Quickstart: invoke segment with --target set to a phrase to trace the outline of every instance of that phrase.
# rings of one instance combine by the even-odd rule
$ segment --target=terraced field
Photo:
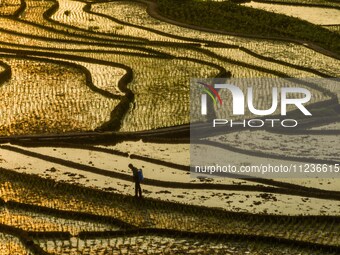
[[[190,171],[189,123],[190,119],[190,79],[195,77],[204,78],[338,78],[340,73],[339,57],[336,53],[311,43],[286,38],[258,37],[213,30],[186,24],[165,17],[157,10],[157,1],[13,0],[0,0],[0,247],[0,254],[255,254],[340,254],[340,193],[338,176],[311,178],[249,178],[232,174],[227,178],[213,178],[201,175],[193,177]],[[313,95],[310,105],[314,117],[303,122],[299,128],[288,131],[231,130],[226,134],[220,134],[192,141],[194,147],[209,146],[207,157],[214,163],[214,150],[224,154],[231,164],[238,166],[260,164],[265,161],[274,164],[293,164],[320,163],[330,166],[340,162],[339,133],[340,110],[339,103],[339,79],[330,79],[320,83],[303,83],[303,87],[310,89]],[[131,173],[126,166],[131,162],[143,169],[145,179],[142,185],[145,199],[136,201]],[[270,95],[273,84],[258,83],[255,91],[261,99],[256,107],[269,108],[271,101]],[[334,1],[312,0],[298,3],[337,9],[339,4]],[[296,5],[296,0],[268,1],[263,2]],[[339,31],[334,24],[327,29]],[[277,87],[287,86],[280,83]]]

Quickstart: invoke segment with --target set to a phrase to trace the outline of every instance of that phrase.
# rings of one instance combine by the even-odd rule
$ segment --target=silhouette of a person
[[[135,183],[135,197],[139,197],[142,198],[142,190],[140,184],[140,182],[138,174],[138,169],[130,163],[128,166],[132,171],[133,175],[133,179]]]

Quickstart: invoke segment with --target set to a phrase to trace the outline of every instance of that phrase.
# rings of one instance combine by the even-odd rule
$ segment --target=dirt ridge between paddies
[[[321,77],[327,78],[331,78],[333,77],[320,71],[307,67],[294,64],[280,60],[270,57],[259,54],[246,48],[231,44],[216,42],[204,39],[193,38],[189,38],[184,36],[176,35],[158,30],[151,28],[129,23],[123,21],[111,16],[100,13],[95,12],[91,10],[92,5],[96,3],[90,2],[84,7],[84,11],[90,14],[96,15],[100,17],[106,18],[124,26],[129,26],[135,28],[140,29],[160,35],[180,40],[191,42],[188,46],[192,49],[203,53],[207,55],[223,61],[256,70],[265,72],[284,77],[283,74],[273,70],[269,70],[273,72],[268,72],[269,69],[263,67],[252,65],[235,60],[225,58],[214,53],[206,49],[199,48],[203,43],[207,47],[215,47],[230,48],[237,49],[246,53],[254,57],[265,61],[272,62],[280,65],[284,65],[296,69],[301,70],[312,73]],[[179,43],[169,42],[162,42],[162,47],[174,46]],[[151,45],[155,43],[154,41],[147,43]],[[185,44],[181,43],[182,47]],[[150,13],[148,13],[151,17]]]
[[[184,27],[202,31],[216,33],[229,35],[250,38],[263,39],[281,41],[286,42],[290,42],[304,46],[322,54],[340,60],[340,56],[336,53],[326,49],[311,42],[299,39],[285,37],[265,36],[256,35],[224,31],[216,29],[202,27],[200,26],[187,24],[164,16],[159,12],[157,3],[155,2],[143,0],[134,0],[148,5],[147,11],[149,15],[155,18],[172,24]]]
[[[157,180],[158,179],[145,178],[143,182],[145,185],[157,187],[179,189],[215,190],[225,190],[257,192],[263,192],[296,196],[315,198],[329,200],[340,201],[340,192],[323,190],[320,189],[304,187],[296,185],[282,184],[283,183],[268,180],[267,184],[271,185],[280,184],[280,187],[268,187],[264,186],[242,185],[215,184],[205,183],[189,183],[165,181]],[[0,148],[3,149],[19,153],[27,156],[41,159],[50,162],[76,169],[87,172],[122,180],[129,182],[133,182],[130,175],[125,174],[79,163],[34,152],[16,147],[6,145],[2,145]],[[254,181],[259,182],[259,177]]]
[[[11,143],[11,144],[25,147],[30,148],[44,147],[51,148],[71,148],[76,149],[89,150],[127,158],[135,159],[150,163],[172,168],[178,170],[186,172],[190,172],[190,166],[175,163],[140,155],[131,154],[117,150],[99,147],[87,144],[81,144],[67,143],[63,142],[50,144],[51,143],[37,143],[27,142],[29,143],[21,142],[16,143]],[[325,192],[331,194],[340,194],[340,192],[324,190],[322,189],[307,187],[295,184],[288,183],[275,180],[268,179],[262,178],[250,178],[250,176],[241,175],[233,174],[229,174],[229,177],[251,182],[258,183],[263,185],[267,185],[273,187],[277,187],[281,188],[285,190],[301,191],[316,193],[321,193]],[[233,148],[230,150],[233,151]]]

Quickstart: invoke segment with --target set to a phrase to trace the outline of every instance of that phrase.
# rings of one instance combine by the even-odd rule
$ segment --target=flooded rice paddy
[[[192,29],[165,19],[156,12],[151,1],[103,1],[99,2],[70,0],[37,1],[33,0],[0,0],[0,254],[240,254],[338,254],[340,250],[339,212],[340,212],[339,178],[252,179],[231,177],[214,179],[203,176],[192,178],[189,172],[190,146],[187,139],[190,108],[189,83],[191,77],[257,77],[332,78],[340,76],[339,59],[308,45],[288,41],[238,36]],[[313,93],[312,103],[321,105],[317,112],[323,123],[310,122],[293,134],[243,130],[209,138],[211,148],[219,150],[229,158],[229,162],[237,166],[259,164],[265,160],[274,163],[300,164],[319,160],[329,165],[339,161],[339,87],[336,82],[331,85],[324,83],[313,86],[303,85]],[[322,25],[338,25],[338,10],[314,7],[305,12],[295,6],[288,8],[277,5],[255,3],[255,7],[269,5],[272,11],[294,15],[297,9],[300,18]],[[132,176],[126,166],[131,162],[143,168],[145,179],[142,185],[145,199],[135,200]],[[271,86],[257,84],[257,93],[262,99],[258,107],[269,107]],[[324,1],[313,0],[317,5]],[[212,162],[215,156],[208,154]],[[336,26],[326,28],[337,30]],[[194,146],[201,146],[201,140]]]

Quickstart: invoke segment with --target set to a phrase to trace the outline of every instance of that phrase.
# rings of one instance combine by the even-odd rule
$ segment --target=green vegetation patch
[[[304,6],[319,6],[332,7],[330,8],[335,7],[339,8],[340,6],[340,2],[339,4],[338,0],[255,0],[255,2],[273,3],[276,4],[276,3],[281,4],[297,5]]]
[[[280,14],[273,13],[248,7],[242,6],[232,2],[220,2],[193,0],[157,0],[159,10],[163,15],[181,22],[206,28],[216,29],[229,32],[249,35],[275,37],[288,38],[312,42],[339,54],[340,52],[340,35],[321,27],[299,19]]]

